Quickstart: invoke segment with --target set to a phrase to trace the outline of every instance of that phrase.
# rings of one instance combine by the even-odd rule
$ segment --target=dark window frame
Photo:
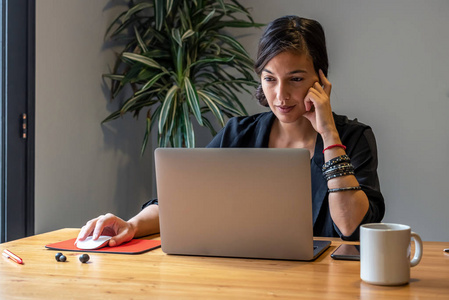
[[[1,242],[13,240],[34,234],[34,156],[35,134],[34,128],[35,120],[35,0],[2,0],[2,32],[4,44],[1,58],[3,63],[2,73],[2,109],[3,113],[1,117],[2,127],[2,162],[1,187],[2,223]],[[26,114],[26,138],[23,137],[22,127],[23,121],[23,114]]]

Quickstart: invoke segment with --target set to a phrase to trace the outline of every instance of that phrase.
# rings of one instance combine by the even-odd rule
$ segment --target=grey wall
[[[449,2],[445,0],[375,0],[279,0],[273,1],[241,0],[242,5],[252,8],[251,12],[257,22],[267,22],[285,14],[294,14],[320,20],[327,34],[330,65],[329,78],[333,85],[331,99],[335,111],[371,125],[377,137],[380,164],[379,173],[387,208],[384,221],[408,224],[426,240],[448,241],[449,222],[446,215],[449,211],[447,171],[449,167],[449,137],[446,113],[449,108],[449,17]],[[89,218],[108,211],[118,213],[125,218],[135,213],[141,203],[154,191],[149,184],[152,166],[150,155],[139,158],[139,147],[143,132],[143,126],[129,117],[100,127],[99,121],[112,110],[114,105],[107,104],[107,93],[102,86],[101,74],[107,70],[114,60],[112,50],[103,47],[103,35],[106,27],[120,8],[106,8],[107,0],[38,0],[37,4],[36,169],[36,231],[40,232],[63,227],[80,226]],[[257,41],[262,31],[255,29],[242,31],[242,42],[254,58]],[[250,96],[241,96],[251,114],[262,110]],[[204,145],[211,139],[206,130],[201,132],[198,146]]]
[[[372,126],[377,139],[379,156],[379,174],[386,205],[386,213],[384,221],[408,224],[426,240],[449,241],[449,196],[448,192],[449,148],[449,123],[447,115],[449,109],[449,1],[399,0],[392,1],[388,0],[283,0],[273,1],[241,0],[244,7],[252,7],[252,15],[256,21],[266,23],[282,15],[293,14],[318,20],[323,26],[327,36],[330,64],[329,79],[333,85],[331,99],[334,111],[359,120]],[[257,37],[251,36],[243,38],[243,43],[247,49],[256,49]],[[260,36],[261,31],[253,30],[255,35]],[[256,52],[252,50],[253,58]]]
[[[151,195],[151,155],[140,157],[140,142],[143,137],[143,124],[129,117],[100,126],[101,121],[118,106],[114,103],[110,103],[108,90],[101,76],[112,67],[115,57],[114,50],[109,44],[105,44],[103,38],[107,27],[124,7],[116,6],[124,1],[94,0],[38,0],[36,4],[36,164],[35,184],[36,233],[67,227],[79,227],[89,219],[107,212],[117,213],[126,219],[138,212],[141,204]]]

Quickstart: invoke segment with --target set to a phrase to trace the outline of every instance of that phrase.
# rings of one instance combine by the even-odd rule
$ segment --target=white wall
[[[334,111],[359,120],[372,126],[377,139],[380,165],[378,169],[382,188],[386,203],[386,213],[384,221],[408,224],[426,240],[449,241],[449,196],[448,192],[449,150],[449,123],[447,115],[449,106],[449,0],[375,0],[279,0],[275,1],[241,0],[244,7],[252,7],[251,14],[257,22],[267,23],[280,16],[292,14],[318,20],[323,25],[327,38],[330,63],[329,79],[333,85],[331,99]],[[250,36],[244,38],[243,43],[255,58],[258,37]],[[252,30],[260,37],[261,30]]]
[[[126,219],[138,212],[142,203],[151,195],[151,155],[140,156],[140,142],[143,137],[143,124],[129,117],[102,125],[99,123],[118,106],[116,102],[110,103],[108,89],[101,76],[112,67],[115,58],[113,49],[103,39],[107,27],[123,8],[123,1],[95,0],[38,0],[36,4],[36,154],[35,185],[36,233],[67,227],[79,227],[89,219],[106,212],[117,213]]]
[[[449,0],[375,0],[278,0],[274,1],[240,0],[244,6],[249,7],[255,20],[266,23],[282,15],[293,14],[320,20],[327,35],[330,64],[329,79],[333,84],[332,99],[334,110],[371,125],[377,137],[380,164],[379,173],[387,208],[384,221],[408,224],[426,240],[449,241],[449,222],[446,215],[449,211],[447,170],[449,170],[449,140],[447,112],[449,108],[449,17]],[[106,27],[120,8],[107,8],[108,0],[38,0],[37,4],[36,145],[36,231],[40,232],[63,227],[80,226],[89,218],[103,212],[112,211],[124,217],[130,217],[153,191],[147,183],[151,180],[151,161],[149,153],[141,159],[138,154],[144,127],[133,119],[119,120],[101,127],[99,121],[113,110],[114,105],[107,104],[107,89],[102,86],[101,74],[107,71],[114,60],[112,50],[103,47],[103,36]],[[254,58],[261,29],[245,30],[242,42]],[[242,99],[251,114],[262,110],[249,95]],[[201,131],[198,146],[204,146],[210,138],[208,131]]]

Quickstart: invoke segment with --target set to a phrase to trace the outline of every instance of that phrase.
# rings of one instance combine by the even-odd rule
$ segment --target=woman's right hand
[[[102,215],[87,222],[85,226],[83,226],[75,242],[75,244],[79,241],[85,240],[87,237],[92,235],[94,240],[99,239],[97,238],[101,235],[113,236],[109,241],[109,246],[112,247],[117,246],[125,242],[129,241],[135,236],[136,230],[132,224],[112,214],[109,213],[105,215]]]

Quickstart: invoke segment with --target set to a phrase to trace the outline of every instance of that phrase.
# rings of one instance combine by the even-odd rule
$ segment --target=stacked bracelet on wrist
[[[325,163],[322,168],[323,174],[327,181],[328,181],[334,178],[351,175],[354,175],[354,168],[350,161],[350,157],[346,155],[342,155],[334,158]],[[341,188],[329,189],[329,193],[354,190],[359,190],[362,188],[359,186],[355,187],[347,187]]]
[[[346,150],[346,146],[345,146],[341,144],[333,144],[335,145],[331,145],[322,150],[323,154],[324,154],[325,151],[336,147],[343,148],[341,149]]]
[[[359,186],[355,186],[357,187],[349,187],[341,188],[329,189],[328,191],[329,193],[338,192],[346,191],[357,190],[361,190],[361,187]]]
[[[350,159],[348,155],[341,155],[343,156],[338,156],[330,160],[323,165],[322,170],[324,172],[325,172],[329,169],[341,164],[351,164],[350,161]]]

